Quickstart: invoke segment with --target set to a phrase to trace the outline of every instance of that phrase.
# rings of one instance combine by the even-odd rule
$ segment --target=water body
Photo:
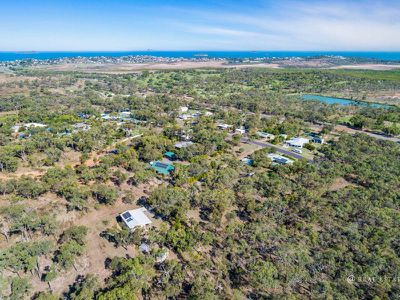
[[[340,56],[356,58],[374,59],[388,61],[400,61],[400,52],[358,52],[322,51],[141,51],[111,52],[103,51],[71,52],[67,52],[0,52],[0,61],[11,61],[27,59],[37,59],[41,60],[48,59],[54,59],[66,57],[92,57],[97,56],[118,57],[132,55],[146,55],[162,57],[181,58],[199,58],[203,57],[216,58],[273,58],[298,57],[304,57],[325,56],[329,55],[334,56]]]
[[[319,95],[305,94],[306,95],[302,95],[301,99],[307,101],[317,101],[328,104],[333,105],[335,104],[347,106],[350,105],[357,106],[361,106],[377,108],[383,108],[387,109],[392,108],[392,106],[383,104],[376,103],[372,103],[361,101],[359,101],[348,99],[331,97]]]

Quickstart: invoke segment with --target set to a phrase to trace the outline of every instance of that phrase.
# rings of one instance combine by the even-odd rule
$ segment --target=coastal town
[[[176,69],[185,68],[204,67],[227,68],[238,67],[236,68],[247,67],[288,68],[317,68],[326,69],[330,68],[337,69],[347,68],[362,69],[383,70],[400,69],[400,61],[392,61],[362,58],[347,57],[336,55],[318,55],[310,57],[274,57],[273,54],[265,57],[240,57],[234,58],[230,57],[228,52],[223,56],[215,56],[211,51],[210,55],[206,54],[188,54],[184,52],[180,53],[186,56],[168,56],[168,53],[163,54],[155,53],[149,50],[149,54],[125,55],[118,55],[118,53],[112,53],[108,56],[79,56],[79,54],[68,57],[41,59],[33,58],[27,59],[5,60],[0,60],[0,68],[5,69],[26,67],[49,68],[73,70],[77,68],[81,71],[87,69],[93,73],[93,66],[100,66],[107,67],[108,71],[118,69],[118,66],[131,67],[127,69],[123,68],[124,72],[145,69],[160,69],[164,66],[173,65]],[[18,52],[14,55],[18,58]]]

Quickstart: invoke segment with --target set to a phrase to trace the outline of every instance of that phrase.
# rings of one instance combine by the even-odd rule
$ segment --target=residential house
[[[295,137],[291,139],[286,141],[285,143],[290,146],[293,147],[301,148],[304,147],[305,144],[309,143],[309,139],[301,137]]]
[[[294,161],[290,159],[280,155],[273,153],[271,153],[267,155],[272,161],[273,163],[286,165],[287,164],[293,164]]]
[[[173,165],[171,164],[166,163],[159,161],[154,161],[156,162],[151,162],[150,165],[158,174],[167,175],[168,175],[175,169]]]
[[[315,137],[312,137],[311,141],[315,143],[322,144],[326,143],[325,142],[325,140],[321,137],[317,136],[313,136]]]
[[[182,120],[187,120],[192,118],[193,116],[190,114],[182,114],[177,117]]]
[[[189,141],[182,141],[174,144],[175,148],[180,149],[188,147],[194,144],[193,142]]]
[[[85,123],[75,123],[77,124],[73,124],[72,127],[74,128],[74,132],[81,131],[88,131],[91,127],[91,126]]]
[[[152,222],[149,218],[145,213],[147,212],[146,208],[141,207],[137,209],[125,211],[120,216],[125,225],[131,230],[133,230],[139,227],[144,227],[147,225],[151,224]]]
[[[264,132],[258,132],[256,133],[259,137],[269,140],[273,140],[275,137],[276,136],[270,133]]]
[[[247,132],[245,128],[243,127],[239,128],[238,127],[235,131],[235,133],[240,134],[241,135],[246,133]]]
[[[230,128],[234,126],[227,124],[221,124],[223,123],[219,124],[216,126],[220,129],[225,130]]]

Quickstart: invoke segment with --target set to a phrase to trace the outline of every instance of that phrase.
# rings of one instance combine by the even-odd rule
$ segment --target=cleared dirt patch
[[[345,180],[344,178],[340,177],[338,178],[336,178],[328,189],[330,191],[336,191],[344,188],[348,186],[353,185],[353,184]]]

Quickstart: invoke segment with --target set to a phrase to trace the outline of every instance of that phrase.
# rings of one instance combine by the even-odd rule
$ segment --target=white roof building
[[[121,214],[120,215],[123,221],[129,229],[133,230],[134,229],[138,227],[144,227],[147,225],[151,224],[152,222],[149,218],[149,217],[144,213],[148,211],[146,209],[142,207],[142,208],[131,210],[126,211]]]
[[[26,128],[32,128],[30,127],[37,128],[43,128],[48,126],[46,124],[38,123],[25,123],[24,126]]]
[[[271,140],[275,138],[276,137],[272,134],[265,132],[258,132],[256,133],[259,137],[264,138]]]
[[[151,248],[150,247],[147,243],[143,243],[139,246],[139,250],[143,253],[150,253]]]
[[[294,161],[290,159],[280,155],[273,153],[271,153],[267,155],[272,161],[273,163],[282,164],[293,164]]]
[[[109,120],[113,118],[109,115],[111,114],[106,113],[102,113],[101,116],[101,118],[105,120]]]
[[[298,147],[302,148],[305,144],[309,143],[309,139],[300,137],[296,137],[291,139],[287,141],[286,140],[286,145],[287,144],[292,147]]]
[[[246,129],[242,127],[243,128],[237,128],[235,131],[236,133],[241,134],[245,134],[246,133]]]
[[[38,123],[25,123],[23,124],[17,124],[12,127],[13,132],[17,133],[18,132],[19,132],[21,128],[27,129],[34,128],[44,128],[48,126],[46,124]]]
[[[72,126],[76,131],[81,130],[86,131],[90,129],[91,127],[91,126],[85,123],[75,123],[77,124],[73,124]]]
[[[228,129],[232,127],[232,125],[226,124],[218,124],[217,127],[221,129]]]
[[[193,116],[190,114],[182,114],[178,116],[179,119],[186,120],[191,119]]]
[[[159,253],[156,257],[156,261],[157,263],[161,263],[165,261],[168,257],[168,251],[166,250],[162,251],[164,252]]]
[[[189,141],[181,141],[183,142],[179,142],[174,145],[175,147],[179,149],[188,147],[194,144],[193,142]]]

